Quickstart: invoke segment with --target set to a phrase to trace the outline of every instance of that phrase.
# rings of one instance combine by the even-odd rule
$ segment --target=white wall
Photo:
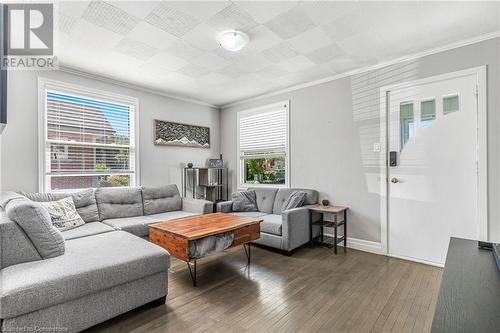
[[[181,166],[188,162],[192,162],[196,165],[204,165],[207,158],[218,157],[220,148],[219,139],[219,110],[213,108],[124,87],[75,75],[60,71],[10,71],[8,79],[8,123],[1,137],[1,161],[0,166],[2,190],[38,191],[38,130],[37,125],[38,109],[38,86],[37,81],[39,76],[56,80],[135,97],[139,99],[140,176],[142,185],[178,184],[180,190],[181,182]],[[181,147],[153,146],[153,119],[169,120],[184,123],[206,126],[211,128],[211,149]]]
[[[376,242],[380,242],[380,204],[378,175],[379,171],[378,153],[373,153],[373,142],[380,142],[379,89],[383,86],[488,64],[488,156],[489,178],[489,225],[491,240],[500,241],[500,160],[500,46],[500,39],[497,38],[380,69],[362,74],[344,78],[319,85],[244,103],[223,109],[221,113],[221,151],[231,170],[236,170],[237,163],[236,132],[236,112],[284,100],[290,100],[291,160],[291,186],[318,189],[322,198],[327,198],[334,203],[351,207],[349,237]],[[231,179],[233,191],[237,185],[236,172],[232,172]]]

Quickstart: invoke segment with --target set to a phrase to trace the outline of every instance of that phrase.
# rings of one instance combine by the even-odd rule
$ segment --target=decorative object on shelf
[[[192,147],[203,148],[210,148],[210,127],[205,127],[159,120],[154,120],[154,144],[158,145]]]
[[[223,166],[223,160],[221,159],[209,159],[209,167],[216,168],[222,168]]]
[[[325,199],[323,200],[322,201],[322,205],[324,206],[328,206],[330,202],[328,201],[330,200]]]
[[[193,168],[193,163],[189,162],[188,164],[187,162],[187,167],[189,168]]]

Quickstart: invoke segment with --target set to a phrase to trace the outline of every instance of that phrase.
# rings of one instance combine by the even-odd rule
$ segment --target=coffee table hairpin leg
[[[196,287],[197,279],[197,262],[198,261],[194,260],[194,267],[192,270],[190,262],[187,262],[187,263],[189,270],[190,275],[193,283],[193,287]]]
[[[245,254],[247,258],[247,264],[250,265],[251,257],[251,250],[250,243],[245,243],[247,244],[243,244],[243,249],[244,247]],[[247,249],[248,246],[248,251]]]

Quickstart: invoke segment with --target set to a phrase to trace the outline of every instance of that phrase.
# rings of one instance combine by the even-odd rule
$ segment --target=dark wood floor
[[[169,282],[169,293],[166,305],[154,308],[135,310],[91,329],[94,332],[320,332],[429,332],[442,273],[441,269],[425,265],[349,249],[335,256],[332,250],[320,247],[299,249],[293,256],[289,257],[261,248],[252,247],[252,265],[247,267],[243,248],[239,247],[198,262],[198,287],[192,287],[186,264],[174,259]]]

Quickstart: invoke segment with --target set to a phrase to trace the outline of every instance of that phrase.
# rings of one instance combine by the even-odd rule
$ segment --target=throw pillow
[[[69,230],[85,224],[83,220],[76,210],[76,208],[72,198],[68,197],[57,201],[39,202],[40,205],[47,209],[51,218],[52,223],[54,227],[61,231]]]
[[[306,192],[302,191],[293,191],[285,201],[283,205],[282,211],[295,208],[300,207],[303,205],[306,195]]]
[[[256,198],[256,192],[252,190],[248,191],[242,191],[236,192],[232,194],[233,208],[233,212],[251,212],[258,211],[257,203]]]

